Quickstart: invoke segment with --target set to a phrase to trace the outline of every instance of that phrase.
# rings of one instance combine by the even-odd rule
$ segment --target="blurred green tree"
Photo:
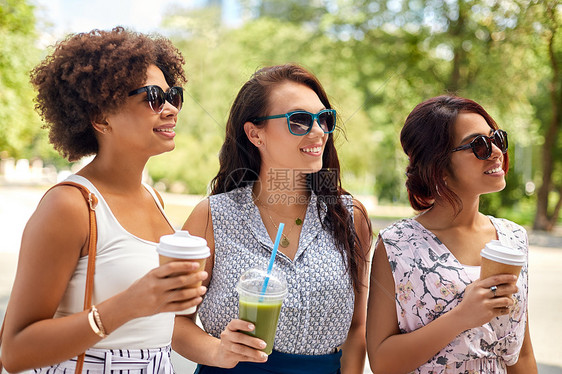
[[[35,29],[36,22],[34,14],[34,6],[27,1],[17,0],[1,0],[0,5],[0,144],[0,150],[12,157],[29,157],[36,156],[40,153],[45,142],[45,135],[41,131],[41,123],[38,116],[33,109],[33,101],[34,93],[29,81],[29,71],[39,59],[39,51],[36,45],[37,35]]]
[[[405,203],[407,199],[403,185],[406,159],[399,144],[399,133],[406,116],[419,101],[444,93],[452,93],[473,99],[482,104],[510,135],[510,158],[513,166],[508,175],[508,186],[502,193],[486,195],[480,200],[485,213],[502,215],[506,208],[528,207],[537,200],[536,228],[547,229],[555,223],[562,206],[562,152],[560,138],[561,77],[560,0],[504,0],[500,1],[460,0],[443,1],[429,0],[390,1],[380,0],[242,0],[244,23],[235,29],[225,26],[218,7],[198,9],[173,8],[165,18],[162,29],[184,53],[189,81],[185,93],[185,106],[179,118],[176,151],[152,159],[148,164],[149,174],[175,192],[205,193],[207,185],[218,169],[218,154],[230,105],[242,84],[260,67],[294,61],[313,71],[323,83],[338,113],[339,129],[336,134],[345,187],[355,193],[374,194],[382,201]],[[33,91],[28,83],[28,72],[39,60],[32,7],[26,1],[0,0],[0,150],[6,150],[17,157],[41,156],[55,160],[32,106]],[[532,182],[539,184],[538,195],[533,195]]]
[[[518,27],[521,14],[525,10],[524,5],[514,1],[497,2],[416,0],[405,2],[369,1],[357,0],[353,1],[335,1],[337,5],[323,24],[327,33],[333,34],[340,44],[339,49],[351,48],[346,65],[352,69],[348,75],[363,94],[366,112],[371,121],[373,131],[381,127],[387,129],[384,143],[380,143],[375,152],[380,167],[376,167],[376,182],[375,193],[382,199],[393,201],[404,199],[405,195],[399,192],[403,189],[405,156],[390,150],[399,148],[399,132],[406,116],[417,103],[432,96],[450,93],[474,99],[480,103],[491,113],[501,126],[510,132],[513,162],[517,163],[514,150],[532,125],[532,109],[525,95],[529,91],[522,89],[533,75],[525,64],[526,52],[518,47],[518,39],[509,39]],[[525,196],[518,170],[514,170],[509,192],[483,197],[484,210],[494,214],[502,204],[513,205]],[[508,63],[505,56],[510,56]]]
[[[240,0],[240,2],[252,19],[258,19],[263,17],[274,18],[284,22],[288,22],[300,25],[305,24],[318,24],[326,12],[326,7],[329,2],[323,1],[297,0],[269,0],[263,1],[247,0]]]
[[[533,229],[550,231],[559,219],[562,202],[562,70],[562,3],[558,0],[549,0],[532,3],[525,15],[526,37],[526,47],[533,51],[537,56],[537,67],[543,72],[534,91],[530,96],[536,118],[540,126],[541,140],[541,163],[540,184],[537,192],[536,211]]]
[[[369,147],[369,141],[372,137],[368,129],[368,122],[360,109],[361,103],[360,96],[345,74],[333,71],[333,65],[338,63],[338,55],[333,40],[313,29],[309,29],[277,18],[263,17],[247,22],[239,28],[229,29],[220,24],[220,14],[217,8],[206,8],[198,11],[173,9],[163,22],[174,42],[186,57],[189,82],[186,87],[184,108],[179,118],[177,149],[171,153],[157,157],[148,164],[150,173],[154,180],[168,182],[178,179],[182,183],[175,186],[191,193],[205,193],[206,186],[218,170],[218,154],[224,135],[229,108],[236,94],[245,81],[258,69],[269,65],[296,62],[313,71],[323,83],[338,113],[339,128],[335,137],[340,150],[342,163],[349,172],[343,175],[347,187],[355,191],[369,192],[364,176],[371,169],[372,159],[365,154]]]
[[[538,62],[533,54],[521,46],[528,31],[520,25],[527,9],[525,1],[484,2],[475,0],[442,2],[429,0],[398,2],[356,0],[316,2],[263,0],[243,2],[250,17],[240,29],[224,29],[217,8],[203,10],[198,13],[173,10],[165,25],[178,32],[176,42],[186,54],[192,75],[188,91],[196,106],[190,116],[189,135],[192,145],[189,149],[200,149],[204,143],[207,151],[218,149],[229,105],[239,87],[252,72],[265,65],[292,61],[300,63],[314,71],[321,79],[339,111],[344,128],[339,141],[344,179],[353,190],[363,193],[374,193],[383,201],[406,202],[406,195],[403,190],[405,157],[400,150],[398,134],[407,114],[419,102],[429,97],[445,93],[452,93],[471,98],[481,103],[511,135],[510,156],[514,167],[508,176],[509,186],[503,193],[486,196],[482,199],[483,210],[496,214],[503,206],[513,206],[527,198],[523,185],[534,176],[517,166],[528,158],[539,132],[530,101],[528,83],[542,75],[527,67]],[[200,182],[179,177],[192,186],[189,191],[198,191],[216,170],[211,160],[199,163],[197,158],[191,165],[206,165],[198,174]],[[511,56],[506,64],[505,56]]]

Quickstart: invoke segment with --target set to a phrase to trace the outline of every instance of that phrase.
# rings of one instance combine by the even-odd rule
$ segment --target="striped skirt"
[[[170,356],[171,352],[171,348],[169,345],[165,347],[152,349],[135,349],[131,350],[107,349],[96,349],[92,348],[87,350],[85,357],[82,373],[89,374],[111,374],[115,373],[132,374],[174,374]],[[33,373],[40,374],[70,374],[74,373],[76,362],[76,358],[74,358],[55,365],[34,370]]]

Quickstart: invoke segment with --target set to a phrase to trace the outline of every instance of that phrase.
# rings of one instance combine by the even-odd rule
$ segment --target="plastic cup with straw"
[[[279,317],[283,301],[288,292],[286,283],[282,276],[272,271],[274,262],[284,226],[282,222],[279,227],[267,269],[251,269],[245,272],[241,277],[237,285],[237,289],[239,296],[239,319],[253,323],[255,327],[254,332],[243,332],[249,335],[258,337],[266,342],[266,347],[263,351],[268,354],[271,354]]]

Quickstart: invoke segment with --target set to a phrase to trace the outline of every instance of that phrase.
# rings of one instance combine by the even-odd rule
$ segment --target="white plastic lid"
[[[210,257],[210,250],[207,246],[206,240],[200,237],[190,235],[188,231],[180,231],[170,235],[165,235],[161,237],[156,249],[159,254],[162,255],[173,258],[188,259],[200,259]]]
[[[486,244],[485,248],[481,250],[481,256],[490,260],[510,265],[518,266],[522,266],[525,264],[526,258],[525,254],[510,247],[507,247],[501,244],[500,240],[493,240]]]
[[[243,293],[243,294],[252,298],[258,297],[262,299],[264,298],[268,300],[274,300],[284,299],[288,292],[286,281],[282,275],[275,271],[271,274],[268,275],[266,271],[261,269],[254,269],[256,268],[248,270],[241,275],[236,287],[239,294]],[[262,294],[265,278],[268,278],[268,282],[266,287],[265,294],[263,292]]]

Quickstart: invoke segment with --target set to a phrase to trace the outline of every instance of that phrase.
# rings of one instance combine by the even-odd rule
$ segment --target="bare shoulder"
[[[353,204],[354,222],[355,228],[360,240],[363,245],[365,253],[368,254],[370,251],[372,240],[373,235],[371,222],[367,211],[364,205],[358,200],[354,198],[352,200]]]
[[[79,249],[84,247],[89,235],[89,212],[87,204],[82,194],[77,188],[70,186],[56,186],[45,194],[27,223],[23,233],[21,250],[25,253],[29,250],[36,250],[41,248],[45,251],[52,250],[59,253],[64,250],[71,251],[72,257],[86,254]]]
[[[360,215],[363,219],[368,219],[368,214],[367,210],[364,205],[358,199],[354,198],[352,198],[352,202],[354,211],[354,216]]]
[[[89,213],[84,197],[77,188],[69,186],[57,186],[47,192],[39,203],[37,208],[29,220],[23,232],[19,255],[17,272],[12,291],[10,302],[15,310],[16,320],[15,325],[21,328],[41,319],[51,318],[60,302],[63,294],[81,256],[87,253],[87,243],[89,232]]]
[[[206,239],[208,248],[209,247],[211,254],[206,262],[205,269],[210,276],[202,282],[204,286],[208,286],[212,276],[214,264],[214,255],[215,251],[214,236],[210,206],[209,198],[206,198],[196,205],[181,229],[188,231],[192,235],[198,236]]]
[[[40,201],[36,210],[30,219],[29,224],[39,220],[42,226],[51,227],[58,227],[70,233],[75,232],[87,233],[88,229],[89,212],[86,200],[78,188],[70,186],[56,186],[47,192]]]
[[[187,219],[183,226],[183,230],[189,231],[193,235],[194,235],[206,238],[208,242],[213,236],[212,220],[210,208],[210,203],[208,198],[206,198],[200,202],[196,205]]]
[[[378,240],[375,246],[373,257],[373,265],[371,269],[371,287],[375,293],[383,291],[382,292],[388,295],[394,293],[394,280],[391,267],[387,255],[387,249],[382,240]]]

